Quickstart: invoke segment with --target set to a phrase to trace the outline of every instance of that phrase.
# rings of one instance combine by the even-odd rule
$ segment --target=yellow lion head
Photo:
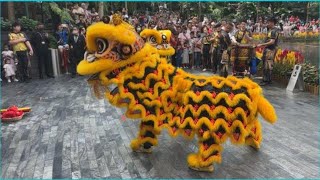
[[[135,62],[140,59],[136,56],[139,56],[138,53],[144,46],[144,42],[142,38],[138,35],[130,25],[122,21],[120,15],[114,15],[112,19],[112,24],[106,24],[102,22],[97,23],[90,26],[87,30],[86,38],[87,50],[82,61],[81,61],[77,67],[77,71],[79,74],[86,75],[94,74],[102,72],[106,72],[105,75],[115,70],[126,66]]]
[[[153,47],[157,48],[158,52],[160,56],[172,56],[175,52],[174,48],[170,45],[171,31],[169,30],[159,30],[159,31],[152,29],[144,29],[140,34],[141,37],[145,39],[146,42],[150,43]]]

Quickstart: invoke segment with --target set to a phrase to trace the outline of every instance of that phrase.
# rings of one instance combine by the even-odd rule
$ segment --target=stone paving
[[[32,107],[32,112],[25,116],[23,120],[15,123],[2,123],[2,178],[150,178],[319,178],[319,152],[318,97],[307,93],[287,94],[284,87],[275,84],[270,87],[264,88],[264,95],[269,99],[276,109],[279,121],[273,126],[262,120],[264,139],[260,150],[256,151],[246,146],[236,146],[229,143],[225,144],[221,164],[215,165],[215,173],[200,173],[189,169],[186,162],[187,154],[197,151],[197,140],[188,141],[180,137],[173,139],[164,131],[159,137],[159,144],[152,154],[141,154],[132,152],[129,146],[131,140],[136,136],[139,122],[123,118],[124,110],[113,107],[106,100],[97,100],[92,94],[86,82],[86,77],[78,77],[73,79],[64,75],[54,79],[34,80],[27,84],[20,83],[2,84],[2,108],[13,104]]]

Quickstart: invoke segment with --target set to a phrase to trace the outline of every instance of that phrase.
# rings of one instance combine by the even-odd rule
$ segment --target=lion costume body
[[[159,50],[165,46],[168,51],[161,52],[163,56],[172,54],[171,48],[167,48],[167,45],[159,46],[168,43],[164,38],[170,38],[171,33],[146,31],[140,35],[149,40],[145,41],[133,31],[129,24],[122,23],[119,17],[114,16],[113,24],[96,23],[87,29],[87,45],[88,51],[85,55],[85,59],[78,64],[77,71],[82,75],[94,75],[88,80],[98,97],[106,97],[114,107],[127,107],[126,116],[133,119],[141,119],[140,130],[136,139],[132,140],[131,147],[134,151],[151,152],[151,147],[157,145],[157,137],[165,127],[173,138],[180,134],[190,140],[196,135],[199,140],[199,152],[188,155],[188,164],[192,169],[213,172],[213,163],[221,163],[222,145],[229,137],[233,144],[246,144],[259,149],[262,138],[261,125],[257,118],[259,112],[269,123],[274,123],[276,119],[275,111],[271,104],[263,97],[261,88],[249,79],[240,79],[230,76],[226,78],[215,76],[202,76],[190,74],[167,63],[166,59],[160,57]],[[154,44],[150,43],[149,39],[154,39]]]

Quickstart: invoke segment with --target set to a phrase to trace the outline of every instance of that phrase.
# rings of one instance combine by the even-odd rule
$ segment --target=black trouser
[[[70,69],[69,69],[71,74],[74,75],[76,75],[76,70],[78,63],[84,58],[82,57],[71,56],[70,59]]]
[[[220,50],[221,49],[215,48],[214,49],[211,56],[212,56],[212,64],[213,72],[217,72],[218,70],[218,65],[220,68],[221,57],[222,53],[221,55]]]
[[[48,58],[48,51],[42,51],[44,52],[40,52],[37,54],[38,60],[38,66],[39,76],[41,77],[43,76],[43,72],[42,70],[44,65],[45,71],[45,73],[48,77],[51,76],[50,67],[50,60]]]
[[[171,56],[171,64],[174,66],[176,66],[176,52],[175,50],[175,54]]]
[[[216,62],[217,66],[220,66],[218,68],[220,73],[222,69],[222,64],[221,64],[223,49],[222,51],[219,47],[216,52],[217,58],[216,57]]]
[[[211,69],[209,68],[211,68],[211,64],[210,51],[210,45],[208,44],[204,44],[203,47],[203,68]]]
[[[28,72],[28,57],[27,53],[29,52],[26,51],[16,51],[16,53],[18,60],[18,68],[20,80],[23,81],[28,80],[29,77]]]

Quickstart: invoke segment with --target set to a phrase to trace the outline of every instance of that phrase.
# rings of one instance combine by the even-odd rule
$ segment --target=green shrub
[[[304,63],[306,64],[302,64],[303,76],[304,82],[311,85],[319,85],[319,70],[317,66],[316,68],[316,66],[309,63]]]
[[[58,46],[56,38],[51,34],[48,35],[49,43],[49,48],[57,49]]]
[[[275,63],[274,63],[272,72],[275,76],[276,75],[284,77],[287,77],[289,73],[291,73],[293,69],[293,65],[289,64]]]
[[[1,18],[1,30],[5,31],[9,31],[11,28],[12,22],[3,18],[2,16]]]
[[[20,22],[22,29],[23,30],[31,31],[32,30],[35,28],[38,22],[38,21],[25,17],[27,16],[22,16],[24,17],[18,19],[18,22]]]
[[[60,16],[61,20],[62,23],[73,22],[73,19],[69,13],[69,10],[65,8],[61,9],[62,8],[59,8],[58,4],[53,2],[54,3],[50,3],[50,7],[52,11],[56,14]]]

